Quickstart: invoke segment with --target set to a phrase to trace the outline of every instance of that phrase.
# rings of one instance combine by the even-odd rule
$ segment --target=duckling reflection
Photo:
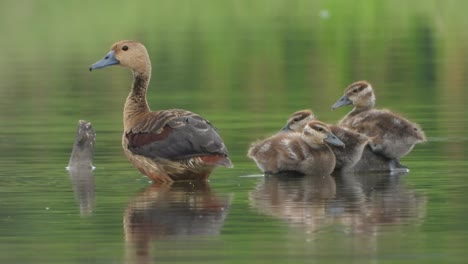
[[[396,225],[410,223],[420,223],[423,219],[425,215],[427,201],[426,197],[418,194],[413,190],[407,187],[402,180],[408,172],[401,171],[399,172],[387,172],[359,174],[343,173],[336,178],[337,186],[337,194],[336,198],[330,206],[330,210],[337,223],[342,225],[346,233],[358,233],[377,234],[379,226],[391,224]]]
[[[75,197],[80,209],[80,216],[91,216],[95,206],[95,187],[94,180],[93,169],[87,166],[85,167],[71,167],[67,169],[69,173]]]
[[[145,258],[150,256],[150,241],[154,240],[167,239],[171,237],[205,235],[218,235],[223,225],[225,218],[228,213],[231,202],[231,195],[215,195],[207,182],[197,181],[199,182],[179,182],[163,184],[155,184],[149,187],[137,195],[129,204],[124,213],[124,230],[126,243],[129,251],[134,252],[137,258]]]
[[[334,178],[329,175],[306,175],[301,177],[296,174],[289,174],[283,173],[279,175],[267,175],[256,187],[249,195],[249,204],[260,212],[286,221],[292,225],[302,227],[309,230],[318,230],[322,225],[330,224],[331,219],[327,217],[327,204],[336,196],[336,186]]]
[[[396,225],[413,221],[418,222],[422,220],[425,214],[426,198],[417,194],[402,183],[401,177],[405,173],[395,174],[382,173],[354,174],[349,173],[342,173],[334,178],[329,176],[317,177],[313,175],[300,178],[287,179],[278,177],[265,177],[249,195],[250,205],[261,213],[272,216],[285,221],[293,227],[305,231],[306,235],[331,227],[341,229],[345,234],[355,233],[375,235],[382,224],[392,224]]]

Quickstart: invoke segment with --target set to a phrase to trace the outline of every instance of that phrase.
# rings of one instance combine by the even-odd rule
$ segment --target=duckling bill
[[[338,124],[364,134],[371,138],[369,145],[373,152],[386,158],[394,160],[398,162],[400,158],[408,154],[416,144],[421,143],[426,141],[426,137],[420,126],[399,115],[388,110],[382,110],[374,109],[376,99],[374,93],[372,86],[366,81],[358,81],[348,86],[345,90],[344,94],[337,102],[333,104],[332,109],[351,104],[354,105],[353,110],[346,115]]]
[[[122,138],[122,144],[125,154],[129,160],[140,172],[156,181],[169,182],[180,180],[206,180],[216,166],[233,167],[227,149],[217,130],[210,122],[198,114],[182,109],[151,111],[146,100],[146,96],[151,76],[151,62],[145,46],[138,41],[124,40],[113,44],[110,51],[100,60],[92,65],[88,70],[103,68],[108,66],[117,65],[130,69],[133,74],[133,82],[130,92],[124,105],[123,118],[124,131]]]

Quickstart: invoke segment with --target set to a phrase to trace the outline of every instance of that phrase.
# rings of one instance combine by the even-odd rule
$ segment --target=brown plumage
[[[259,168],[266,173],[276,173],[292,171],[299,172],[305,174],[316,174],[329,175],[333,170],[335,166],[335,157],[330,148],[325,142],[339,146],[344,144],[334,135],[333,135],[327,125],[319,121],[310,121],[304,128],[302,133],[297,132],[283,133],[279,133],[266,139],[258,141],[253,143],[248,151],[248,157],[254,160]]]
[[[302,132],[304,127],[309,122],[316,119],[312,111],[308,109],[303,109],[305,110],[300,110],[295,112],[291,114],[287,121],[285,126],[279,131],[281,132]]]
[[[329,145],[335,156],[336,160],[335,170],[347,170],[353,167],[361,158],[364,149],[368,141],[368,137],[365,135],[337,125],[328,125],[332,133],[344,143],[345,147],[341,146]],[[310,121],[315,119],[315,117],[312,113],[312,111],[306,109],[295,112],[289,118],[286,125],[281,131],[302,132],[304,125],[304,120]]]
[[[359,81],[348,86],[345,90],[344,95],[332,106],[332,110],[344,105],[353,104],[355,108],[345,116],[338,124],[364,134],[371,138],[369,145],[372,151],[387,158],[398,160],[411,151],[415,144],[427,141],[425,135],[418,124],[412,122],[388,110],[380,110],[374,109],[375,101],[375,96],[371,85],[365,81]]]
[[[337,125],[329,125],[332,132],[334,134],[345,144],[345,147],[339,146],[330,145],[330,147],[334,154],[335,154],[336,160],[335,170],[348,170],[354,167],[358,162],[361,158],[365,148],[368,143],[369,139],[366,135],[357,132]]]
[[[215,127],[205,119],[199,115],[186,110],[176,109],[151,111],[146,100],[146,94],[151,75],[151,65],[149,56],[145,47],[137,41],[121,41],[112,45],[111,50],[105,57],[91,66],[90,70],[113,65],[120,65],[130,69],[133,74],[133,84],[124,106],[124,131],[122,139],[122,144],[125,154],[134,166],[142,173],[156,181],[162,181],[169,182],[177,180],[206,180],[216,166],[232,167],[227,150]]]

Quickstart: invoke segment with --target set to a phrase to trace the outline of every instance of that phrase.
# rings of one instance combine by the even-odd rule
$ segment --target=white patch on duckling
[[[364,93],[372,92],[372,87],[369,83],[366,87],[366,89],[365,87],[362,91],[362,93],[366,92]]]
[[[290,148],[287,148],[287,153],[288,157],[294,160],[297,160],[298,158],[297,154]]]
[[[268,152],[270,150],[271,146],[271,142],[268,142],[266,143],[260,147],[260,152]]]
[[[286,138],[285,138],[281,140],[280,143],[281,144],[286,147],[289,147],[289,145],[291,141],[290,139]]]
[[[291,139],[287,138],[285,138],[280,141],[280,144],[285,147],[287,154],[288,157],[292,159],[297,159],[298,157],[296,153],[295,153],[291,147]]]
[[[392,123],[393,121],[393,124],[397,126],[401,126],[402,124],[401,120],[398,118],[393,118]]]

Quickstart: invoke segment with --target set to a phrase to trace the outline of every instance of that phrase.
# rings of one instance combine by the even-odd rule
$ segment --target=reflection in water
[[[329,176],[318,177],[310,175],[300,178],[290,178],[266,177],[250,194],[250,204],[260,212],[288,221],[292,226],[301,228],[310,234],[328,227],[337,226],[347,234],[368,234],[375,235],[378,227],[384,224],[394,224],[403,223],[413,219],[419,220],[425,215],[426,199],[416,194],[402,183],[400,177],[406,173],[394,174],[380,173],[358,174],[349,173],[336,176],[336,178]]]
[[[127,254],[130,259],[136,258],[136,263],[150,263],[151,253],[150,241],[172,238],[179,236],[210,235],[218,235],[223,224],[230,207],[231,199],[230,195],[217,195],[212,192],[208,182],[176,182],[171,184],[154,184],[137,195],[129,204],[124,214],[124,226],[125,238],[127,246]]]
[[[90,216],[94,210],[95,202],[95,193],[93,169],[88,166],[80,166],[76,167],[72,167],[68,168],[68,170],[76,199],[80,209],[80,216]]]
[[[402,178],[407,172],[390,172],[386,173],[346,174],[337,176],[337,197],[330,206],[330,211],[336,220],[345,227],[344,231],[354,233],[374,233],[378,231],[376,228],[385,224],[395,224],[406,223],[410,221],[420,222],[425,215],[426,203],[426,197],[417,194],[402,183]]]
[[[266,175],[264,180],[251,192],[249,197],[251,205],[261,212],[287,221],[295,226],[302,226],[305,228],[317,229],[325,224],[324,221],[330,221],[327,218],[326,206],[329,202],[336,194],[336,187],[335,180],[329,175],[322,176],[316,175],[307,175],[302,177],[283,175],[279,177],[275,175]]]

